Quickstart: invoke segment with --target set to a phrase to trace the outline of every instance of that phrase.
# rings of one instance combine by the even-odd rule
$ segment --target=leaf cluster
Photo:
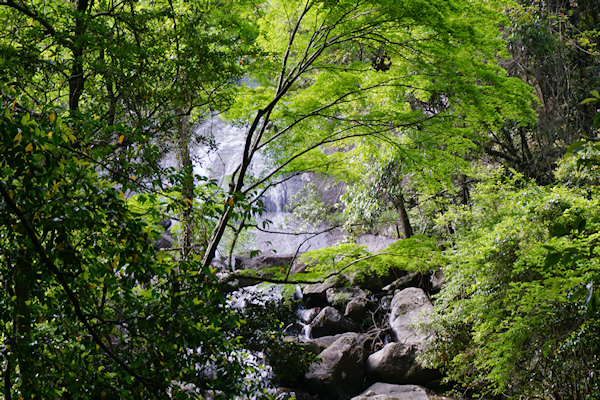
[[[597,319],[594,293],[598,276],[598,241],[600,226],[596,211],[597,199],[584,197],[578,190],[561,187],[540,187],[517,176],[506,180],[493,175],[489,180],[481,183],[474,194],[472,208],[460,210],[469,217],[456,219],[466,223],[456,226],[458,236],[455,245],[447,251],[449,262],[443,269],[447,282],[436,299],[436,311],[426,329],[434,335],[429,345],[428,363],[446,369],[450,379],[455,380],[470,390],[481,392],[486,390],[511,396],[520,394],[561,393],[560,398],[571,398],[578,393],[593,393],[596,384],[591,374],[576,385],[562,374],[565,362],[577,367],[574,373],[584,377],[596,368],[595,358],[576,351],[570,353],[559,350],[590,321]],[[595,339],[580,345],[594,347]]]

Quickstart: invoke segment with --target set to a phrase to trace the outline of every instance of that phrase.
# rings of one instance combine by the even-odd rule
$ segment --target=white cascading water
[[[294,254],[300,246],[302,252],[332,245],[341,239],[341,234],[323,234],[310,239],[310,235],[291,235],[292,231],[290,227],[283,227],[286,219],[291,215],[286,209],[289,199],[309,180],[308,175],[304,174],[290,179],[270,188],[262,198],[267,211],[257,221],[262,228],[262,221],[272,221],[265,229],[271,232],[264,232],[255,230],[251,234],[255,241],[244,249],[238,249],[240,253],[258,249],[262,254],[274,253],[281,254]],[[229,183],[228,179],[234,172],[241,161],[244,147],[246,128],[225,123],[216,116],[198,127],[196,131],[197,136],[211,139],[214,143],[216,148],[201,144],[194,145],[191,150],[195,174],[215,179],[221,187],[226,187]],[[258,176],[267,168],[264,158],[259,153],[253,160],[248,172],[251,175]],[[171,156],[169,162],[172,166],[174,161]]]

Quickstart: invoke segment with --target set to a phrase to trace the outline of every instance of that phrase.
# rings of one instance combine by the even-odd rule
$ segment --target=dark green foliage
[[[16,396],[44,398],[163,398],[169,390],[178,399],[192,396],[182,387],[189,383],[201,391],[213,391],[225,398],[242,391],[243,366],[226,358],[237,347],[226,332],[236,326],[237,319],[225,309],[225,299],[218,289],[214,271],[201,269],[198,261],[180,262],[153,252],[147,223],[126,205],[122,192],[100,178],[93,167],[72,144],[77,140],[67,122],[50,108],[32,116],[27,98],[3,83],[1,88],[0,143],[2,158],[0,165],[0,244],[1,320],[0,331],[3,353],[0,363],[5,377],[0,385],[5,398]]]
[[[511,76],[517,76],[533,87],[540,102],[537,108],[539,118],[537,123],[526,126],[508,124],[499,132],[490,134],[490,141],[484,145],[485,151],[495,159],[544,185],[554,181],[554,169],[567,147],[584,135],[590,135],[595,112],[594,107],[579,105],[591,89],[599,86],[600,69],[598,64],[600,37],[598,29],[600,10],[597,0],[589,0],[574,2],[521,0],[508,12],[511,22],[506,28],[508,47],[512,57],[504,66]]]

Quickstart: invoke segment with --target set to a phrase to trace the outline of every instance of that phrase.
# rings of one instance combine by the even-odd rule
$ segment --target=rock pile
[[[428,277],[402,273],[399,279],[378,282],[378,288],[370,280],[368,289],[364,287],[347,287],[347,281],[334,281],[304,288],[303,301],[305,308],[300,314],[300,320],[309,336],[302,339],[312,351],[318,352],[322,361],[311,366],[295,393],[297,399],[342,400],[424,400],[429,398],[426,388],[435,384],[441,376],[438,371],[422,367],[417,357],[426,338],[413,327],[432,310],[432,305],[426,292],[422,288],[414,287]],[[377,322],[375,315],[381,316]]]

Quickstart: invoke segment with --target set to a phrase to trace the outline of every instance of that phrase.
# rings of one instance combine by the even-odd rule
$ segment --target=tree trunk
[[[180,217],[181,219],[181,230],[179,240],[179,260],[183,262],[187,261],[190,257],[192,250],[192,243],[194,227],[193,218],[194,185],[193,166],[190,153],[190,137],[189,116],[183,113],[179,113],[179,130],[177,139],[177,144],[179,156],[179,167],[183,174],[183,179],[181,183],[181,203],[182,209]],[[180,303],[178,294],[181,290],[180,273],[180,269],[176,266],[171,274],[172,282],[172,291],[171,306],[173,310],[177,309]]]
[[[461,203],[463,205],[468,205],[470,200],[470,194],[468,185],[467,178],[464,174],[459,174],[458,180],[459,180],[460,191]]]
[[[68,77],[69,91],[69,109],[76,112],[79,108],[79,103],[84,87],[85,79],[84,75],[83,62],[84,49],[83,38],[86,29],[86,25],[83,17],[88,8],[89,2],[88,0],[77,0],[73,43],[71,49],[73,59],[73,63],[70,76]]]
[[[190,151],[191,134],[189,124],[189,116],[184,115],[180,117],[180,125],[178,141],[178,149],[180,160],[180,169],[183,173],[183,178],[181,192],[182,207],[183,207],[181,218],[182,229],[179,242],[180,248],[180,258],[185,261],[190,255],[192,248],[192,239],[194,227],[192,214],[193,210],[194,192],[195,187],[194,183],[193,166]]]
[[[15,296],[15,312],[13,330],[17,348],[15,352],[18,358],[18,362],[20,379],[20,391],[23,398],[32,398],[36,395],[35,388],[35,384],[33,380],[35,364],[37,358],[34,354],[31,339],[31,314],[29,306],[30,295],[35,276],[32,268],[31,261],[24,252],[21,252],[15,263],[15,274],[14,278]]]
[[[400,225],[403,238],[407,239],[414,235],[413,231],[408,214],[405,207],[405,200],[401,191],[395,200],[394,206],[399,214],[400,218]]]

